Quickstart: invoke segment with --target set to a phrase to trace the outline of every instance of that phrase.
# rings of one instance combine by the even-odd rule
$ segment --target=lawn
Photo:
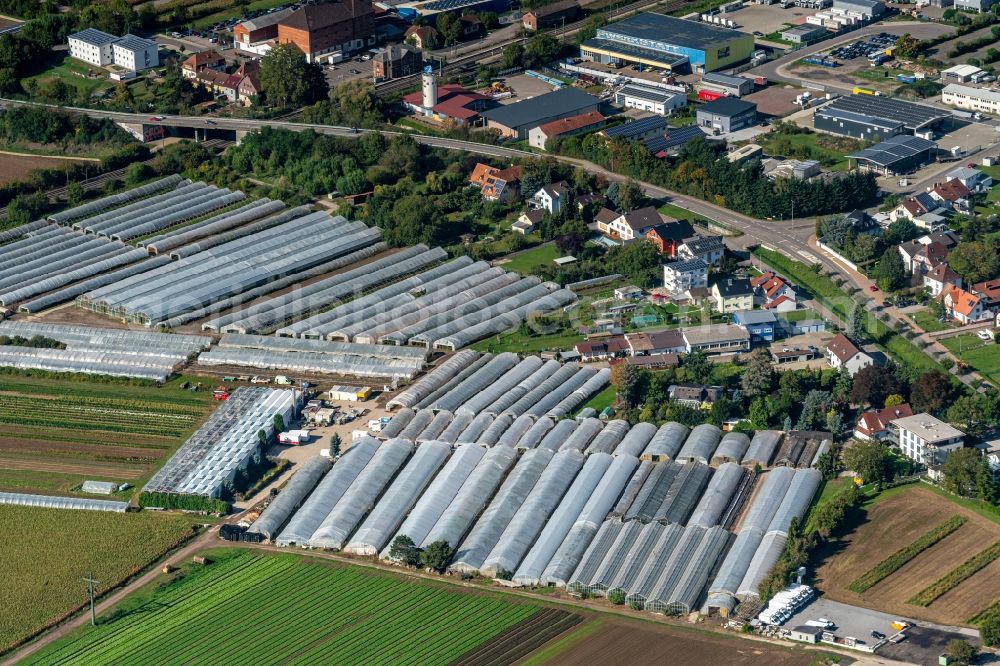
[[[862,147],[860,142],[851,138],[809,132],[794,134],[783,132],[772,132],[761,137],[761,142],[767,154],[804,159],[818,159],[826,169],[833,171],[843,171],[847,169],[849,160],[844,155]]]
[[[939,321],[930,309],[925,308],[920,310],[913,312],[908,315],[918,326],[926,332],[933,332],[945,330],[952,328],[949,324]]]
[[[580,409],[589,407],[595,409],[599,413],[606,408],[614,405],[617,395],[617,389],[612,385],[610,385],[592,397]]]
[[[155,470],[201,423],[216,405],[207,389],[196,393],[180,389],[179,378],[161,387],[117,382],[106,383],[76,376],[56,377],[39,377],[21,374],[0,374],[0,490],[28,492],[72,493],[85,480],[102,480],[140,486]],[[207,378],[191,378],[209,388]]]
[[[471,348],[478,351],[497,353],[504,352],[527,353],[537,353],[542,351],[571,349],[574,345],[585,340],[584,336],[574,331],[565,330],[550,334],[527,334],[520,330],[485,339],[474,344]]]
[[[790,311],[777,313],[776,316],[781,319],[791,322],[798,322],[810,319],[822,319],[822,316],[818,313],[811,309],[805,308]]]
[[[99,581],[98,591],[103,592],[146,567],[177,543],[190,535],[194,524],[206,520],[174,514],[150,513],[115,513],[2,505],[0,509],[0,531],[4,536],[4,547],[0,549],[0,567],[4,578],[0,591],[0,651],[26,638],[43,627],[64,617],[87,601],[87,589],[81,578],[89,574]]]
[[[552,243],[548,243],[523,251],[511,256],[507,262],[501,265],[507,270],[529,275],[533,273],[537,267],[545,264],[549,264],[561,255],[557,247]]]
[[[447,664],[539,612],[539,607],[489,593],[456,591],[454,587],[290,554],[261,554],[244,551],[219,551],[205,567],[188,567],[187,574],[127,601],[93,628],[87,626],[28,658],[24,664],[109,664],[113,663],[200,664]]]
[[[976,336],[971,334],[967,334],[941,340],[941,343],[960,359],[995,384],[1000,385],[1000,350],[995,343],[985,343]]]
[[[43,72],[27,79],[22,82],[33,81],[42,86],[48,81],[54,79],[60,79],[80,92],[92,95],[96,92],[113,87],[118,84],[109,80],[104,69],[94,68],[73,59],[67,53],[54,61],[51,67]],[[85,76],[92,71],[99,72],[99,76],[93,79]]]
[[[681,220],[686,220],[696,226],[707,227],[711,224],[726,230],[730,236],[741,236],[742,232],[728,227],[721,223],[671,203],[665,203],[658,208],[659,213]]]

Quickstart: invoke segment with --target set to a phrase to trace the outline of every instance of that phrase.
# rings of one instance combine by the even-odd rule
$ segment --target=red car
[[[879,290],[877,286],[873,284],[874,285],[870,285],[869,290],[872,292],[876,292]]]

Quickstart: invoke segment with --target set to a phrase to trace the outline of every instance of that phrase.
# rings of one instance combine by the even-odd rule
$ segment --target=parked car
[[[986,329],[982,329],[977,332],[977,336],[985,342],[993,342],[994,338],[992,331]]]
[[[870,285],[869,289],[871,292],[875,292],[879,291],[879,289],[876,285],[872,284],[874,285]]]
[[[871,637],[877,640],[881,640],[885,639],[886,635],[881,632],[877,631],[872,631],[871,633]]]

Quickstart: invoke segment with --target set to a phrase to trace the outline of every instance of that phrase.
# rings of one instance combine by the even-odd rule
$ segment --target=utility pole
[[[83,577],[84,582],[88,583],[90,602],[91,626],[96,626],[95,603],[95,585],[100,582],[94,579],[91,574],[84,578]]]

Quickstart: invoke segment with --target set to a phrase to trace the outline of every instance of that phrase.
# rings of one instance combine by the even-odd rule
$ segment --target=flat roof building
[[[597,111],[601,101],[597,98],[573,87],[564,87],[549,93],[486,111],[481,114],[486,119],[488,127],[499,130],[502,136],[521,139],[527,138],[530,129],[560,119],[592,111]]]
[[[932,132],[934,128],[951,116],[947,111],[884,96],[858,94],[841,97],[817,109],[814,115],[814,126],[817,130],[869,140],[877,135],[885,138],[899,134],[923,134]]]
[[[916,462],[926,465],[942,464],[949,453],[963,447],[965,433],[927,413],[922,413],[893,420],[890,424],[895,435],[895,440],[902,453]]]
[[[945,86],[942,90],[942,103],[964,110],[994,114],[1000,114],[1000,91],[989,89],[979,88],[952,83]]]
[[[754,49],[753,35],[709,24],[677,18],[653,12],[643,12],[613,24],[599,28],[595,38],[584,41],[580,49],[584,58],[608,64],[632,63],[660,69],[685,71],[688,67],[697,71],[713,71],[731,66],[749,59]]]
[[[821,40],[829,34],[825,27],[806,24],[795,26],[781,32],[781,38],[789,42],[796,44],[809,44]]]
[[[833,0],[833,9],[859,14],[866,19],[876,18],[884,14],[886,10],[885,4],[880,0]]]
[[[688,353],[700,350],[717,353],[742,351],[750,349],[750,334],[744,329],[728,324],[711,324],[708,325],[684,329],[683,334]]]
[[[725,92],[731,95],[739,97],[751,93],[754,87],[754,83],[752,80],[742,77],[728,75],[716,72],[706,72],[702,78],[702,86],[709,89]]]
[[[739,130],[757,124],[757,108],[756,104],[733,97],[726,96],[707,103],[699,107],[696,112],[696,121],[698,126],[709,129],[716,133],[727,133]]]
[[[675,109],[684,108],[687,104],[687,97],[683,94],[673,92],[660,88],[635,84],[630,84],[625,86],[615,94],[615,104],[627,109],[632,108],[655,113],[661,115],[670,115]]]
[[[938,146],[932,141],[918,137],[905,135],[897,135],[868,148],[847,155],[849,160],[853,160],[856,167],[862,170],[867,170],[886,175],[897,175],[911,172],[932,160]]]

